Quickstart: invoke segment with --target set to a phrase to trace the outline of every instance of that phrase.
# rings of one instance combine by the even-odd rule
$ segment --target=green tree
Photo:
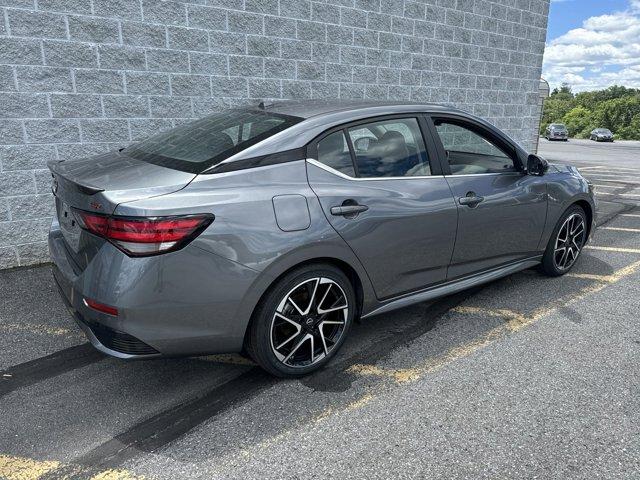
[[[559,90],[557,87],[551,92],[550,97],[559,100],[572,100],[574,97],[571,86],[566,83],[563,83]]]
[[[608,100],[600,103],[594,112],[594,120],[598,127],[607,128],[611,130],[618,138],[625,139],[640,139],[640,94]]]
[[[556,98],[558,96],[553,96],[545,100],[543,107],[542,121],[540,127],[540,133],[543,134],[547,126],[552,123],[561,123],[565,115],[574,108],[575,104],[574,99]]]
[[[608,128],[620,139],[629,139],[640,140],[640,89],[629,88],[615,85],[602,90],[573,94],[570,85],[564,84],[559,88],[555,88],[549,97],[544,102],[540,133],[542,134],[550,123],[565,123],[569,130],[570,135],[580,138],[588,137],[591,130],[595,128]]]
[[[563,116],[563,123],[567,126],[570,136],[578,138],[588,138],[591,131],[594,127],[593,116],[591,111],[581,106],[576,106]]]

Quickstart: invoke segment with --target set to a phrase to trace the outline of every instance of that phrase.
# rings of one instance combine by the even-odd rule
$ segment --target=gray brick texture
[[[0,269],[47,261],[46,235],[53,211],[46,161],[90,156],[121,147],[158,131],[229,106],[266,99],[295,98],[347,98],[396,99],[450,104],[488,119],[527,148],[534,149],[539,115],[538,90],[550,0],[29,0],[0,2]]]

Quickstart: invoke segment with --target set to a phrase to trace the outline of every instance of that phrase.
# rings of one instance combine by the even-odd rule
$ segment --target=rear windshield
[[[199,173],[241,151],[259,142],[300,122],[302,118],[257,110],[233,109],[217,113],[183,125],[151,137],[126,149],[124,153],[133,158],[150,163],[192,173]]]

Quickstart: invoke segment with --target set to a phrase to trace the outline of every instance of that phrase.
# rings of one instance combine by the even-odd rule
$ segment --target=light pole
[[[539,105],[540,111],[536,133],[536,154],[538,151],[540,136],[540,126],[542,122],[544,103],[545,99],[549,97],[550,93],[550,88],[549,84],[545,79],[541,78],[539,85]]]

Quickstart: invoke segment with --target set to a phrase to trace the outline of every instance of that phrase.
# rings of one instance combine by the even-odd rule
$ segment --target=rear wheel
[[[567,210],[561,218],[555,228],[550,239],[544,254],[541,268],[544,273],[550,276],[558,276],[563,275],[569,271],[573,266],[578,258],[587,240],[587,218],[585,212],[581,207],[574,205]]]
[[[294,377],[307,374],[320,368],[328,362],[342,346],[355,315],[356,305],[355,295],[352,285],[344,273],[331,265],[320,264],[304,266],[289,273],[274,285],[260,304],[253,318],[248,338],[247,350],[251,357],[263,368],[271,374],[281,377]]]

